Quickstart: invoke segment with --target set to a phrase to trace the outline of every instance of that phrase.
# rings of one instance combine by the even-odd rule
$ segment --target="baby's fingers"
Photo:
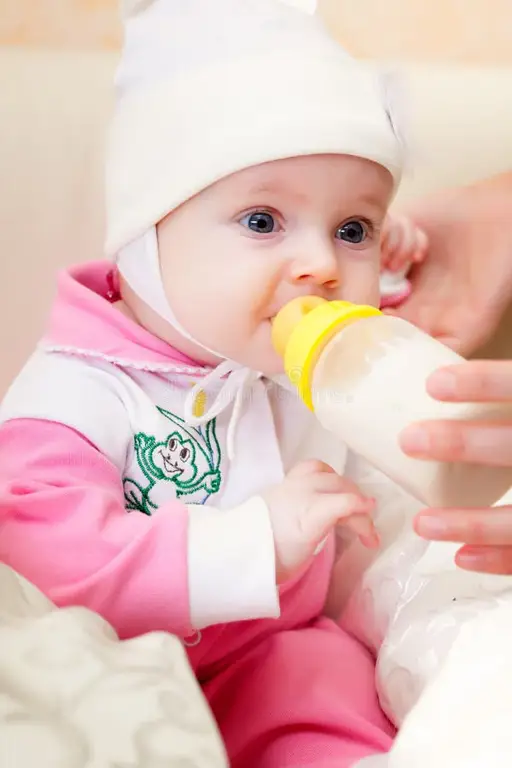
[[[429,245],[428,237],[424,231],[419,229],[415,226],[415,233],[414,231],[415,240],[413,249],[412,254],[412,261],[415,263],[421,263],[426,257]]]
[[[341,524],[345,525],[355,532],[365,544],[374,540],[375,529],[371,518],[371,514],[375,505],[375,501],[352,493],[336,493],[330,494],[326,493],[320,496],[306,524],[312,526],[311,539],[316,545],[328,535],[335,525]]]
[[[343,519],[340,524],[354,532],[358,537],[363,545],[369,548],[377,548],[380,543],[380,539],[374,524],[372,517],[368,514],[357,513]]]
[[[316,493],[331,494],[335,494],[341,497],[345,497],[349,498],[349,504],[356,506],[356,499],[364,501],[364,497],[357,484],[350,479],[333,471],[329,472],[316,472],[311,478],[311,488]]]
[[[428,240],[426,234],[415,225],[411,220],[404,217],[391,219],[382,241],[382,267],[393,272],[400,272],[412,264],[421,262],[425,258],[428,246]]]
[[[405,219],[393,217],[394,218],[388,218],[381,241],[381,268],[393,271],[400,271],[407,266],[409,262],[408,255],[411,247],[413,231],[410,223]]]

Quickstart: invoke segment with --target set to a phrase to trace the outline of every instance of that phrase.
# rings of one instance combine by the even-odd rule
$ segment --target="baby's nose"
[[[316,242],[295,257],[292,267],[292,279],[297,282],[323,286],[333,288],[337,286],[340,278],[339,271],[339,265],[335,250],[334,244],[321,243]]]

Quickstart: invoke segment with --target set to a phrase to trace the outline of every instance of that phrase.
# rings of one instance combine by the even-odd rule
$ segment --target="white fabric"
[[[243,168],[290,156],[325,153],[349,154],[371,159],[389,169],[397,183],[401,174],[403,148],[394,131],[386,91],[374,71],[351,58],[330,36],[319,18],[277,0],[190,0],[186,4],[154,0],[127,17],[125,43],[116,81],[118,94],[107,158],[107,252],[112,256],[187,199],[219,179]]]
[[[376,470],[350,454],[345,471],[367,494],[377,499],[376,525],[381,535],[382,548],[374,562],[357,541],[345,549],[336,567],[330,615],[339,615],[334,606],[343,605],[342,625],[368,646],[377,657],[377,685],[381,704],[392,721],[399,727],[422,699],[423,692],[447,664],[447,657],[461,629],[472,622],[486,606],[491,606],[500,601],[512,608],[512,578],[471,573],[456,568],[453,557],[457,547],[451,544],[429,543],[417,537],[412,530],[412,519],[421,506],[403,491],[394,486]],[[437,762],[416,763],[414,758],[421,755],[421,744],[417,744],[417,752],[413,750],[415,735],[411,733],[409,741],[408,761],[397,763],[395,768],[429,767]],[[468,677],[478,674],[479,662],[475,657],[474,665],[465,671]],[[415,728],[421,729],[423,720],[414,719]],[[502,498],[501,503],[511,503],[512,496]],[[479,652],[484,656],[488,650],[482,647]],[[459,717],[455,710],[452,717]]]
[[[188,424],[199,425],[206,423],[212,418],[218,415],[233,402],[233,409],[227,432],[227,455],[230,460],[235,459],[235,444],[236,432],[243,407],[244,397],[249,393],[256,381],[263,375],[248,368],[227,360],[218,366],[212,373],[207,375],[204,381],[194,386],[185,401],[184,417]],[[227,377],[212,405],[200,416],[194,415],[194,404],[198,396],[210,382],[222,381],[223,376]]]
[[[438,765],[453,768],[508,768],[512,763],[512,740],[510,734],[512,707],[512,657],[510,640],[512,636],[512,602],[509,596],[487,600],[475,605],[473,614],[460,629],[453,641],[444,663],[406,720],[388,757],[388,768],[431,768]]]
[[[407,536],[403,535],[401,541],[402,563],[397,562],[397,548],[389,552],[387,570],[388,579],[394,565],[393,579],[395,584],[402,583],[402,590],[392,612],[392,621],[388,623],[379,654],[377,669],[377,682],[383,708],[400,725],[416,703],[429,683],[447,663],[447,658],[460,631],[474,619],[485,607],[501,597],[512,608],[512,578],[473,573],[456,568],[453,557],[457,548],[434,543],[427,546],[423,555],[418,556],[416,563],[405,556]],[[373,572],[366,580],[367,585],[372,579],[375,588],[378,574]],[[379,588],[373,590],[373,600],[379,600]],[[478,665],[467,671],[468,677],[476,673]],[[408,536],[411,547],[415,536],[411,532]],[[380,595],[386,600],[385,591],[381,587]],[[481,648],[484,655],[489,651]],[[431,561],[425,568],[427,558]]]
[[[161,277],[157,231],[155,226],[151,226],[141,235],[122,248],[117,256],[117,264],[119,271],[128,284],[147,305],[157,314],[172,325],[186,338],[191,338],[176,318],[170,306],[165,293]]]
[[[232,622],[252,618],[278,618],[280,614],[280,605],[276,579],[274,540],[267,507],[262,498],[253,497],[236,508],[220,511],[211,508],[189,506],[189,542],[188,559],[190,572],[189,586],[192,626],[198,630],[216,623]]]
[[[318,3],[317,0],[280,0],[284,4],[310,14],[314,14],[316,12]],[[136,13],[147,5],[147,0],[121,0],[121,6],[123,14],[125,18]]]
[[[137,394],[130,379],[120,372],[118,376],[111,366],[89,366],[78,356],[55,355],[51,357],[38,350],[27,362],[0,404],[0,422],[20,418],[30,418],[60,421],[81,434],[86,434],[91,442],[121,471],[126,461],[126,449],[132,434],[130,426],[130,411],[145,412],[148,407]],[[87,412],[87,405],[93,409],[94,416],[88,425],[84,424],[84,416]],[[114,430],[111,426],[112,422],[116,425]]]
[[[316,12],[318,3],[317,4],[317,0],[281,0],[281,1],[306,13],[314,14]]]
[[[389,759],[388,755],[381,754],[379,755],[373,755],[369,757],[365,758],[355,764],[353,768],[389,768]]]

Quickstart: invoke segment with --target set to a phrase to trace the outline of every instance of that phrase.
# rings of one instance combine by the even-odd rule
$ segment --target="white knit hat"
[[[313,11],[317,3],[310,0],[126,0],[125,44],[117,76],[117,98],[107,158],[107,253],[113,256],[189,198],[230,173],[265,162],[295,156],[315,154],[347,154],[373,160],[389,170],[397,183],[401,174],[402,148],[386,107],[384,93],[375,72],[355,61],[333,40]]]

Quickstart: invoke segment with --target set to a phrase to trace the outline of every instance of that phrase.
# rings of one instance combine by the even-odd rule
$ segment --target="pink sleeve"
[[[121,637],[130,637],[153,630],[166,630],[182,636],[191,634],[190,620],[187,555],[188,515],[186,507],[177,501],[167,504],[151,517],[135,512],[126,512],[121,478],[118,470],[92,445],[72,429],[53,422],[25,419],[7,422],[0,427],[0,558],[36,585],[58,606],[83,605],[97,612],[112,624]]]

